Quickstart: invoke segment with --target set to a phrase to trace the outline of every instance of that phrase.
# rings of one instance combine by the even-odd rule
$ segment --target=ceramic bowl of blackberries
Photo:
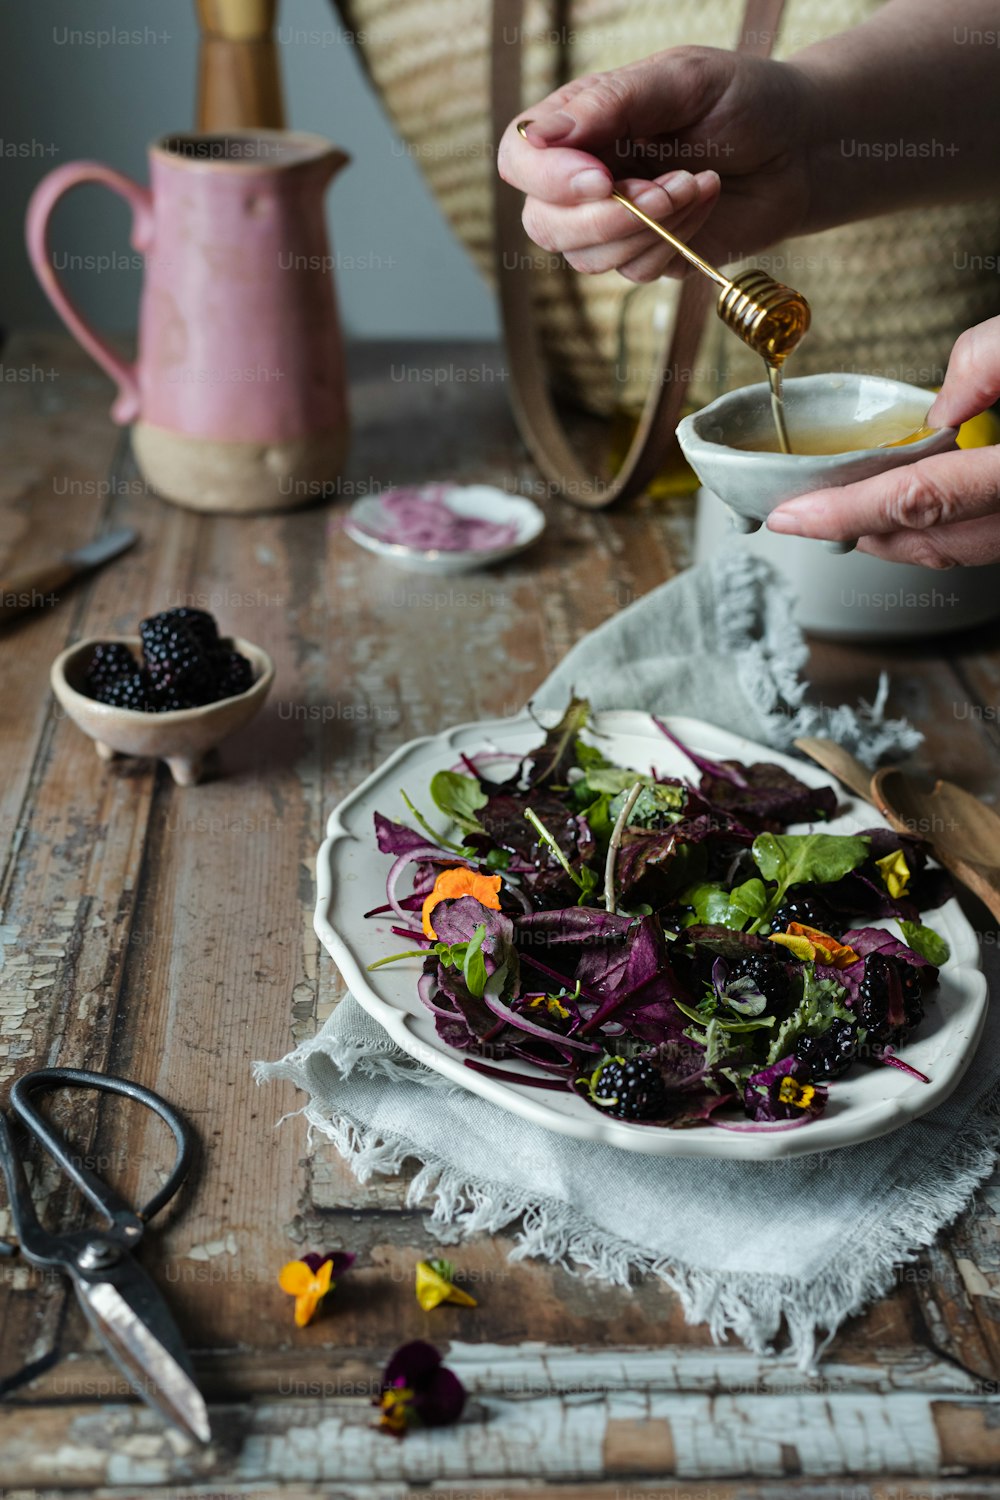
[[[246,725],[262,705],[273,681],[274,666],[266,652],[242,638],[221,636],[215,618],[206,611],[181,605],[140,621],[139,636],[112,636],[86,639],[65,650],[54,662],[50,675],[54,693],[70,718],[94,741],[99,755],[106,761],[120,755],[165,759],[177,784],[190,786],[201,778],[206,754],[225,738]]]

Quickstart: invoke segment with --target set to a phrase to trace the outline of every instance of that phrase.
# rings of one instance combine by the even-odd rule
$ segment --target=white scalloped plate
[[[400,940],[390,933],[391,918],[364,919],[363,912],[384,904],[389,858],[378,851],[373,830],[374,811],[406,822],[409,817],[399,791],[403,787],[426,815],[433,812],[427,789],[433,773],[456,764],[461,752],[476,753],[491,748],[521,755],[539,743],[540,729],[524,714],[517,717],[471,724],[406,744],[332,812],[318,858],[315,928],[356,998],[408,1054],[456,1083],[533,1122],[571,1136],[650,1154],[754,1160],[799,1156],[860,1143],[893,1130],[940,1104],[956,1087],[973,1055],[986,1018],[987,992],[975,935],[954,898],[924,918],[947,939],[952,952],[925,1020],[902,1056],[931,1079],[927,1085],[892,1068],[858,1069],[832,1086],[826,1113],[815,1122],[788,1132],[739,1134],[709,1125],[674,1130],[629,1124],[606,1117],[573,1095],[539,1090],[475,1073],[464,1065],[464,1055],[442,1042],[416,992],[420,960],[407,960],[369,974],[366,965],[398,948]],[[660,734],[644,712],[616,711],[594,715],[593,728],[605,753],[618,763],[644,771],[691,775],[691,764]],[[709,757],[777,761],[812,786],[832,784],[822,771],[704,722],[670,717],[669,724],[688,745]],[[874,809],[838,789],[843,811],[824,828],[846,834],[881,822]],[[511,1075],[544,1076],[528,1063],[504,1062]]]

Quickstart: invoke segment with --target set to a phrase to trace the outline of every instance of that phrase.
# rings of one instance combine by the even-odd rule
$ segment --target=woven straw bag
[[[491,57],[498,41],[520,45],[525,109],[568,78],[617,66],[664,47],[685,44],[724,45],[735,40],[743,19],[743,0],[526,0],[519,35],[504,34],[488,0],[340,0],[343,18],[358,40],[367,67],[405,144],[414,155],[446,216],[488,281],[495,281],[495,159],[490,104]],[[902,212],[780,243],[754,262],[804,293],[813,307],[813,327],[794,360],[794,375],[840,369],[873,371],[924,385],[940,384],[951,345],[962,329],[1000,311],[1000,279],[992,269],[1000,243],[1000,198],[994,196],[974,203]],[[676,312],[680,284],[666,280],[637,289],[615,273],[581,277],[558,258],[526,246],[534,318],[548,372],[559,391],[601,415],[641,407]],[[875,11],[881,0],[785,0],[776,40],[761,35],[757,49],[781,57],[863,21]],[[711,318],[689,371],[691,400],[700,405],[723,390],[762,378],[759,360]]]

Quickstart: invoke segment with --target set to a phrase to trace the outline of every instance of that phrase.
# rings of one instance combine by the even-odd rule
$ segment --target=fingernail
[[[649,212],[655,209],[663,210],[663,189],[659,185],[649,188],[645,188],[631,199],[635,205],[645,211]]]
[[[534,135],[542,137],[545,141],[553,141],[561,139],[570,134],[576,125],[574,118],[561,111],[540,118],[524,122],[526,126],[530,125],[531,130]]]
[[[660,188],[668,193],[676,201],[682,202],[689,198],[694,197],[697,189],[695,178],[690,172],[679,170],[657,179]]]
[[[805,534],[805,529],[808,525],[810,514],[812,507],[808,505],[799,505],[794,502],[790,502],[771,512],[767,519],[767,529],[777,532],[795,535]]]
[[[589,199],[605,198],[609,195],[610,187],[610,180],[608,175],[596,168],[588,168],[576,174],[571,181],[571,186],[575,195],[582,198]]]

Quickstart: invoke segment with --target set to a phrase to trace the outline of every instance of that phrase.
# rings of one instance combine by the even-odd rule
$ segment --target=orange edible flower
[[[326,1260],[314,1271],[306,1261],[293,1261],[286,1264],[278,1276],[279,1284],[286,1293],[295,1297],[295,1322],[298,1327],[305,1327],[312,1319],[320,1303],[330,1290],[333,1265],[332,1260]]]
[[[484,876],[463,867],[449,867],[438,874],[431,892],[424,901],[422,909],[422,929],[427,938],[437,938],[430,921],[433,908],[442,900],[472,896],[482,905],[496,910],[500,909],[499,893],[502,882],[501,876]]]
[[[815,959],[839,969],[845,968],[859,961],[861,956],[851,948],[819,930],[794,921],[789,923],[784,934],[772,934],[770,940],[789,948],[796,956],[803,959]]]

